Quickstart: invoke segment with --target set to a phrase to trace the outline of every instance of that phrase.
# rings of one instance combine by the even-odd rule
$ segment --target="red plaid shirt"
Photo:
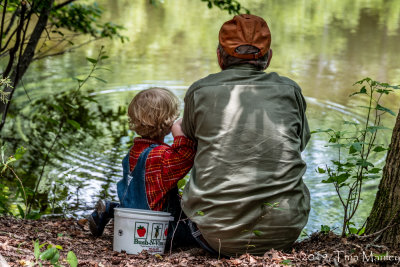
[[[189,171],[193,165],[195,153],[195,142],[183,136],[178,136],[174,138],[173,146],[148,139],[140,138],[134,138],[134,144],[130,152],[130,156],[129,160],[131,172],[133,170],[142,151],[152,144],[158,144],[159,146],[151,150],[146,161],[145,172],[145,180],[147,199],[151,210],[160,211],[162,210],[166,199],[166,194],[177,185],[178,180],[182,179]]]

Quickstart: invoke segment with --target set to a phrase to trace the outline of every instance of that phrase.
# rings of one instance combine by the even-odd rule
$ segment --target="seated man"
[[[191,177],[184,190],[181,206],[184,212],[197,227],[206,245],[218,253],[233,256],[247,252],[261,255],[270,248],[283,249],[290,247],[297,238],[307,222],[310,208],[310,195],[302,177],[306,170],[306,163],[302,160],[301,153],[305,148],[310,136],[309,129],[305,113],[306,104],[299,86],[292,80],[274,73],[265,73],[272,56],[270,31],[267,24],[262,18],[252,15],[239,15],[223,24],[219,32],[218,61],[222,71],[208,76],[194,83],[186,94],[182,128],[185,135],[197,142],[197,151]]]

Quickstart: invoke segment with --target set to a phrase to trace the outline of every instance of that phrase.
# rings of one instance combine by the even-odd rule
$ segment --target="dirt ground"
[[[246,254],[236,258],[214,258],[199,248],[172,250],[171,254],[167,250],[165,255],[150,255],[144,252],[138,255],[129,255],[112,251],[112,223],[107,227],[104,234],[101,238],[93,238],[86,227],[81,227],[73,220],[56,220],[52,219],[30,220],[25,220],[8,217],[0,217],[0,253],[11,266],[31,266],[35,263],[33,240],[39,240],[40,244],[47,242],[62,247],[61,254],[59,261],[63,266],[69,266],[65,260],[68,251],[72,250],[78,257],[79,266],[201,266],[389,266],[400,265],[400,250],[394,251],[382,245],[373,244],[373,239],[360,239],[355,237],[347,238],[342,238],[332,233],[326,234],[316,233],[307,239],[293,246],[291,254],[273,250],[267,251],[263,257],[253,256]]]

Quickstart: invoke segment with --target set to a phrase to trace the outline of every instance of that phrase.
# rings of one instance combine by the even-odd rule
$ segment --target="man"
[[[307,223],[310,206],[309,192],[302,179],[307,166],[300,156],[310,137],[308,125],[305,113],[306,105],[299,86],[293,81],[276,73],[264,73],[272,58],[271,35],[267,24],[262,18],[252,15],[239,15],[223,24],[219,32],[218,61],[222,71],[208,76],[194,83],[186,94],[182,128],[185,135],[197,142],[197,151],[191,177],[183,192],[182,208],[185,213],[197,226],[206,244],[217,253],[232,256],[247,253],[263,255],[268,248],[285,249],[291,246]]]

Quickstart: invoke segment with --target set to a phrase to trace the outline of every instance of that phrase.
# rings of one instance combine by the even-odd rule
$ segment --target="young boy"
[[[91,233],[95,236],[101,236],[107,223],[113,218],[114,208],[119,207],[171,212],[176,222],[181,214],[177,183],[181,179],[189,172],[193,164],[195,153],[195,142],[185,137],[181,128],[181,120],[175,121],[179,114],[179,100],[173,93],[166,89],[160,88],[151,88],[140,92],[134,97],[129,106],[128,111],[130,129],[134,131],[141,136],[134,139],[133,145],[123,161],[123,179],[116,184],[120,203],[99,200],[96,205],[95,210],[88,218]],[[171,132],[174,138],[172,146],[164,143],[164,137]]]

